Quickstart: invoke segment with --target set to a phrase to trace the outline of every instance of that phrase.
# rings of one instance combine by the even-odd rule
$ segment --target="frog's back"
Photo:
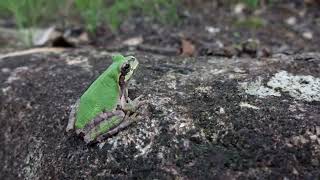
[[[112,64],[108,69],[95,80],[81,97],[79,106],[77,111],[76,118],[76,122],[75,127],[78,129],[82,129],[89,122],[95,117],[103,111],[111,111],[115,109],[119,98],[119,91],[118,81],[119,79],[117,69],[119,68],[116,68],[117,64]]]

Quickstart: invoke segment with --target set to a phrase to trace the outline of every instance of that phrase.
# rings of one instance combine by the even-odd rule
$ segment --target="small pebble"
[[[317,135],[311,135],[310,138],[313,142],[314,141],[317,139]]]
[[[316,126],[316,135],[320,135],[320,126]]]
[[[311,160],[311,164],[314,166],[319,166],[319,160],[315,158]]]
[[[205,28],[207,32],[209,32],[211,34],[216,34],[220,32],[220,30],[221,29],[210,26],[206,26]]]
[[[238,3],[234,8],[234,12],[235,14],[239,14],[243,13],[244,8],[245,10],[245,5],[242,3]]]
[[[224,108],[220,107],[219,110],[219,114],[225,114],[225,112]]]
[[[10,73],[10,69],[8,68],[2,68],[1,71],[3,73]]]
[[[295,17],[290,17],[286,19],[286,23],[289,25],[295,25],[297,20],[296,19]]]
[[[313,33],[309,31],[307,31],[303,33],[302,36],[306,39],[311,40],[313,37]]]

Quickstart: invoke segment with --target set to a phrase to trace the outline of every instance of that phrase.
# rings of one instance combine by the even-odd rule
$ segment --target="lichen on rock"
[[[247,82],[241,83],[241,87],[244,88],[247,94],[254,95],[259,97],[264,98],[268,96],[281,96],[281,92],[288,92],[290,96],[296,99],[301,100],[310,101],[308,102],[315,101],[320,101],[320,79],[314,77],[310,75],[307,76],[303,75],[294,75],[289,73],[285,71],[281,71],[277,73],[268,81],[266,86],[262,84],[262,79],[260,76],[256,81],[249,83]]]
[[[289,73],[285,71],[281,71],[277,73],[269,80],[267,84],[268,86],[273,88],[274,89],[280,88],[282,92],[288,92],[290,96],[300,100],[311,101],[320,101],[320,78],[317,78],[310,75],[307,76],[303,75],[294,75]]]

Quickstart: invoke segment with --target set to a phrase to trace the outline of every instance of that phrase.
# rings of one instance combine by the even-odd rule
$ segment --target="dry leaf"
[[[195,52],[195,47],[190,41],[183,39],[182,40],[181,55],[186,56],[193,56]]]

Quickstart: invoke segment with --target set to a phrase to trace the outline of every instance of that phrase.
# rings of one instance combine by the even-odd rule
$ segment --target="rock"
[[[297,21],[296,17],[292,16],[288,18],[287,18],[285,22],[286,22],[286,24],[293,26],[294,25],[298,22]]]
[[[139,71],[135,74],[128,94],[132,98],[142,95],[149,101],[147,112],[142,120],[124,130],[99,145],[87,146],[81,138],[65,132],[71,106],[87,87],[111,62],[112,53],[90,49],[79,50],[75,49],[53,54],[30,54],[18,56],[5,56],[0,61],[0,142],[0,179],[90,179],[95,178],[180,179],[220,179],[226,177],[230,179],[319,179],[319,141],[319,137],[320,115],[319,87],[320,69],[319,53],[308,54],[306,59],[303,54],[295,55],[279,55],[258,60],[250,58],[198,57],[194,58],[160,56],[138,52],[129,52],[138,58],[140,62]],[[310,141],[310,129],[313,136]]]
[[[255,57],[257,53],[259,48],[259,44],[260,44],[258,40],[250,39],[246,41],[242,44],[242,51],[245,53],[252,55],[254,57]]]

